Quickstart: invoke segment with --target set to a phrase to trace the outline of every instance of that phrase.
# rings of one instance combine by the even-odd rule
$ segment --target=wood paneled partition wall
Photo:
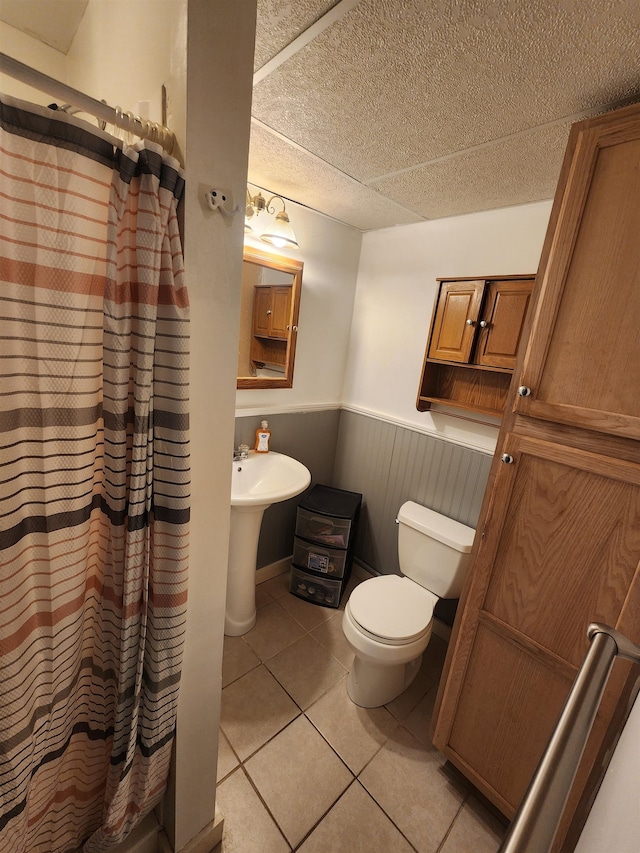
[[[355,559],[378,573],[398,572],[396,513],[405,500],[413,500],[475,528],[481,506],[491,462],[491,456],[388,422],[362,414],[337,410],[268,415],[273,450],[293,456],[306,464],[314,481],[363,493],[363,507],[355,549]],[[258,568],[291,555],[297,498],[267,509],[269,524],[263,524],[258,555]],[[252,444],[260,416],[236,418],[236,445],[241,442]]]

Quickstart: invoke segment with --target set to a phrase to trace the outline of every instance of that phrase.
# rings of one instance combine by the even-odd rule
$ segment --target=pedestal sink
[[[271,504],[289,499],[303,492],[311,482],[310,472],[303,464],[288,456],[274,452],[260,453],[250,451],[247,460],[233,460],[231,500],[231,520],[225,620],[225,635],[238,636],[248,632],[256,622],[255,594],[255,578],[258,541],[264,512]]]

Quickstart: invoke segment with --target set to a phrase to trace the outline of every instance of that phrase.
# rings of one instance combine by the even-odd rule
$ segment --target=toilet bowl
[[[412,502],[406,502],[398,512],[399,534],[399,560],[403,575],[387,574],[366,580],[354,589],[346,605],[342,622],[344,636],[355,655],[347,681],[348,695],[355,704],[368,708],[378,707],[392,701],[412,683],[419,671],[432,631],[434,607],[440,597],[459,597],[476,531],[458,522]]]
[[[352,701],[362,707],[378,707],[391,701],[410,685],[419,671],[423,653],[431,636],[433,612],[437,597],[407,578],[394,575],[387,575],[371,579],[355,588],[348,601],[343,616],[343,632],[355,655],[347,681],[347,691]]]

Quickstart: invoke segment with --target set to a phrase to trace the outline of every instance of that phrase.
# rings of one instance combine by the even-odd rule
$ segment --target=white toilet
[[[342,624],[345,637],[356,655],[347,680],[348,695],[355,704],[368,708],[381,706],[393,700],[411,684],[420,669],[422,657],[431,635],[434,606],[439,598],[459,598],[469,562],[475,530],[414,502],[406,502],[401,506],[397,519],[399,564],[404,576],[384,575],[366,580],[355,588],[346,605]]]

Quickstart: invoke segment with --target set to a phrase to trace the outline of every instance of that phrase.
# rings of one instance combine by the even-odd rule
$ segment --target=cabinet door
[[[510,465],[496,460],[493,489],[462,610],[436,724],[434,742],[508,817],[512,816],[541,755],[588,646],[586,629],[595,620],[618,628],[636,643],[640,640],[640,464],[531,437],[508,433],[502,448],[514,460]],[[572,795],[573,808],[582,791],[623,688],[627,670],[615,664]]]
[[[485,297],[485,303],[479,325],[480,329],[474,363],[493,367],[514,368],[519,344],[521,339],[534,280],[522,281],[501,280],[488,282]]]
[[[291,295],[291,287],[287,286],[273,286],[271,289],[271,315],[270,336],[276,338],[282,338],[286,339],[288,336],[288,327],[290,323]]]
[[[268,337],[270,333],[271,323],[271,287],[267,286],[256,286],[254,290],[253,323],[253,334],[259,336]]]
[[[640,440],[640,245],[640,110],[637,105],[599,118],[580,131],[575,146],[576,153],[559,208],[557,227],[539,274],[541,285],[530,340],[517,384],[531,389],[530,397],[516,398],[515,409],[519,413]]]
[[[455,362],[468,362],[470,359],[483,296],[484,280],[459,282],[443,282],[440,289],[428,357]]]

